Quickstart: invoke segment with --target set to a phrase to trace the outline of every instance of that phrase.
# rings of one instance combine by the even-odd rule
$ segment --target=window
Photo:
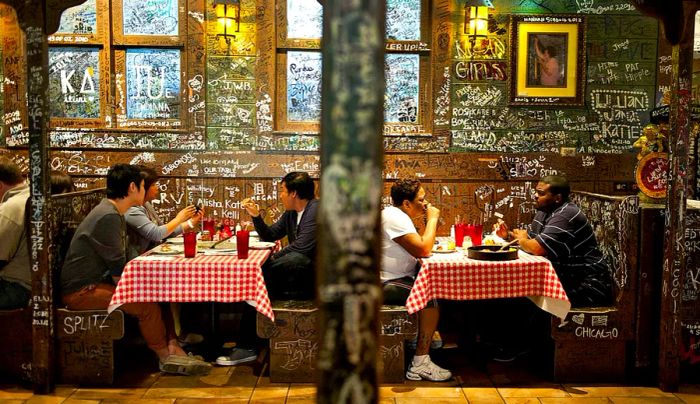
[[[431,131],[430,84],[430,52],[427,45],[430,41],[428,0],[387,0],[386,23],[386,55],[385,134],[425,133]],[[320,46],[322,31],[322,7],[317,0],[278,0],[276,19],[280,34],[276,38],[277,61],[277,82],[276,129],[281,132],[318,132],[321,112],[321,83],[322,61]]]
[[[110,127],[178,128],[186,124],[186,100],[181,95],[184,60],[185,14],[184,0],[88,0],[84,3],[66,10],[62,15],[58,31],[49,38],[49,89],[51,100],[51,126],[89,128]]]

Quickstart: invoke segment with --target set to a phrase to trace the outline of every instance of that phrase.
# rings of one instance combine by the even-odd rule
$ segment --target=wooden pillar
[[[48,120],[49,116],[48,99],[48,48],[46,30],[46,2],[25,0],[18,11],[23,30],[26,36],[27,74],[27,109],[29,137],[29,172],[31,209],[30,224],[31,247],[30,256],[32,275],[32,295],[33,355],[32,370],[35,393],[47,393],[53,391],[54,385],[53,362],[53,348],[54,310],[52,298],[52,277],[50,271],[48,246],[50,241],[47,231],[48,217],[50,210],[48,155]]]
[[[681,318],[681,294],[684,282],[687,253],[685,245],[685,232],[686,200],[690,191],[688,180],[690,117],[692,78],[694,16],[694,7],[686,7],[681,24],[685,25],[679,44],[673,45],[672,59],[673,73],[671,92],[670,115],[669,158],[668,189],[666,201],[666,208],[663,263],[662,270],[662,287],[660,325],[659,384],[663,391],[674,391],[678,389],[680,374]]]
[[[52,392],[54,388],[54,365],[53,344],[54,324],[53,287],[50,261],[52,258],[49,252],[50,238],[48,231],[49,215],[51,210],[49,165],[48,160],[49,141],[48,136],[49,111],[48,94],[48,36],[57,30],[62,12],[68,8],[82,3],[86,0],[0,0],[0,3],[8,4],[16,10],[19,23],[26,36],[27,73],[27,109],[29,140],[30,222],[30,263],[32,274],[32,298],[33,354],[32,369],[34,392],[39,394]]]
[[[378,273],[380,265],[380,203],[383,187],[381,172],[383,163],[382,134],[383,133],[385,0],[325,0],[324,6],[322,103],[320,203],[318,241],[319,304],[321,311],[320,351],[317,365],[319,370],[318,403],[378,402],[377,376],[378,314],[381,298]]]

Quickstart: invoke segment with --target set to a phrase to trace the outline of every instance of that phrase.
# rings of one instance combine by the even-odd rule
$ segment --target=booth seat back
[[[563,323],[553,318],[551,335],[555,342],[554,377],[561,381],[615,381],[624,380],[629,359],[626,355],[628,341],[633,340],[635,336],[637,277],[637,253],[639,233],[639,221],[638,214],[639,200],[637,196],[617,197],[580,192],[573,192],[570,199],[580,207],[593,227],[599,245],[610,266],[614,285],[614,302],[612,306],[604,307],[576,308],[571,310]]]

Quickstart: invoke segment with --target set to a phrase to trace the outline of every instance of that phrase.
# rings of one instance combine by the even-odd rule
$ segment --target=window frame
[[[274,25],[278,33],[265,33],[265,35],[274,35],[274,61],[273,74],[269,76],[269,87],[274,88],[276,95],[272,105],[274,117],[273,133],[282,134],[308,134],[315,135],[320,133],[320,122],[295,122],[287,120],[287,52],[292,51],[316,51],[321,52],[321,39],[295,38],[287,38],[287,0],[268,0],[274,10]],[[417,123],[399,122],[384,123],[383,134],[387,136],[403,136],[407,135],[430,136],[433,129],[433,102],[432,91],[434,76],[431,47],[432,39],[431,27],[432,23],[431,0],[420,0],[421,8],[421,39],[408,41],[386,39],[385,46],[385,54],[417,54],[419,58],[419,110]]]
[[[92,34],[55,34],[49,37],[49,47],[98,47],[100,51],[99,57],[100,87],[100,118],[82,118],[50,117],[50,129],[65,128],[82,129],[89,128],[102,129],[117,128],[125,131],[134,130],[141,132],[152,130],[157,131],[183,131],[190,127],[189,99],[182,94],[189,69],[186,52],[186,39],[188,30],[187,9],[186,0],[178,0],[178,36],[158,35],[123,35],[123,0],[96,0],[96,32]],[[179,92],[180,99],[179,104],[180,112],[178,118],[162,119],[127,119],[126,90],[126,50],[137,49],[177,49],[180,55]],[[109,25],[110,14],[114,23]]]
[[[111,98],[110,73],[110,67],[112,63],[109,39],[109,22],[107,17],[109,10],[109,0],[96,0],[95,4],[96,14],[96,30],[93,34],[55,33],[48,37],[48,48],[82,48],[99,48],[99,54],[98,60],[99,66],[99,81],[100,115],[96,118],[62,117],[49,116],[49,127],[53,129],[61,127],[74,128],[100,128],[106,126],[108,113],[107,106],[108,102]]]
[[[384,122],[384,136],[394,136],[430,134],[432,130],[432,92],[433,72],[431,60],[431,53],[432,32],[431,27],[432,17],[429,0],[421,0],[421,19],[420,23],[421,35],[420,39],[411,41],[386,39],[385,46],[385,54],[417,54],[419,59],[419,89],[418,93],[419,102],[418,119],[416,123]]]
[[[276,92],[278,95],[276,102],[275,112],[275,129],[280,132],[287,133],[291,132],[295,133],[316,134],[320,132],[320,119],[317,121],[289,121],[287,111],[287,59],[289,51],[305,51],[321,53],[321,38],[288,38],[287,9],[287,0],[275,0],[276,4],[275,11],[276,24],[279,34],[276,38],[276,54],[275,56],[277,73],[275,83]]]

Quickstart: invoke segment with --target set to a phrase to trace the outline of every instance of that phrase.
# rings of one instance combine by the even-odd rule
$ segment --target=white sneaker
[[[432,362],[428,356],[422,363],[417,365],[412,362],[406,374],[406,378],[410,380],[418,381],[423,379],[433,381],[445,381],[451,379],[452,375],[450,371],[442,368]]]

